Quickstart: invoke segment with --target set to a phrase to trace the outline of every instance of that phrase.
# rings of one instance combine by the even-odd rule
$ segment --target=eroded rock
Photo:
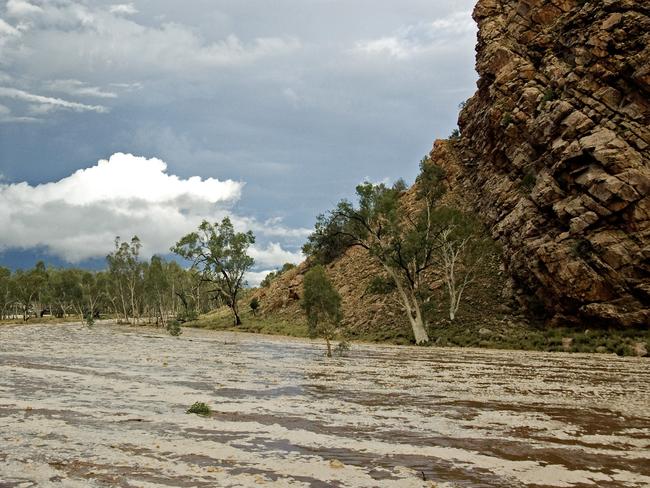
[[[547,308],[559,316],[617,325],[650,325],[650,306],[645,290],[650,280],[650,100],[650,5],[640,0],[610,0],[606,2],[479,0],[473,15],[479,26],[476,66],[480,76],[477,93],[466,103],[459,120],[462,136],[454,145],[463,164],[455,177],[460,187],[473,187],[477,193],[473,205],[492,225],[494,237],[502,243],[509,270],[519,288],[544,299]],[[440,158],[440,144],[435,145],[432,156]]]

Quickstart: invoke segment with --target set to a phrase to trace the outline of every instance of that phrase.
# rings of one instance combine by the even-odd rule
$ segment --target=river
[[[286,338],[185,329],[178,339],[152,328],[132,328],[101,324],[90,328],[76,324],[0,326],[0,487],[244,487],[249,486],[310,487],[650,487],[650,360],[597,355],[464,349],[424,348],[353,344],[348,357],[327,359],[322,343]],[[207,403],[214,410],[209,418],[184,413],[196,401]]]

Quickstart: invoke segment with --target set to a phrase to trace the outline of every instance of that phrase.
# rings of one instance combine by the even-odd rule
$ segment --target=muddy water
[[[555,354],[354,345],[349,358],[327,360],[319,343],[251,335],[185,330],[181,338],[173,338],[153,329],[133,329],[102,325],[90,329],[77,325],[0,327],[0,486],[237,487],[253,486],[376,487],[543,487],[650,487],[650,361],[610,356]],[[208,419],[184,412],[195,401],[206,401],[215,411]]]

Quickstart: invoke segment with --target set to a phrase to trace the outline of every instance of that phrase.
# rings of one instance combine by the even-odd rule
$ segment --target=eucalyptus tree
[[[167,325],[167,317],[170,307],[171,302],[176,300],[174,296],[170,301],[169,291],[170,287],[170,277],[167,276],[165,262],[158,256],[152,256],[149,264],[146,269],[144,281],[145,285],[145,295],[152,312],[155,314],[156,322],[163,326]]]
[[[77,308],[82,299],[82,294],[80,274],[79,270],[71,268],[59,269],[50,270],[50,299],[55,306],[53,312],[55,315],[65,317],[72,310]]]
[[[14,273],[12,280],[12,292],[17,304],[20,306],[23,317],[23,321],[27,321],[32,313],[38,315],[40,304],[40,296],[46,283],[46,275],[44,272],[44,267],[40,261],[34,269],[27,271],[19,270]]]
[[[100,305],[105,298],[105,286],[104,282],[107,278],[106,273],[97,272],[83,271],[80,275],[80,285],[82,292],[82,314],[86,317],[95,317],[99,310]]]
[[[8,268],[0,267],[0,321],[9,316],[9,311],[14,302],[12,294],[11,279],[11,272]]]
[[[303,251],[321,261],[332,260],[351,246],[363,247],[383,268],[388,278],[395,286],[403,309],[410,324],[417,344],[428,342],[427,324],[422,309],[423,300],[427,300],[428,287],[424,279],[427,272],[434,266],[436,251],[440,244],[435,237],[443,230],[435,218],[435,208],[444,191],[442,170],[423,159],[417,182],[416,203],[407,208],[403,201],[405,194],[403,183],[390,187],[383,184],[363,183],[356,188],[358,202],[356,206],[344,199],[327,215],[320,215],[314,231],[309,237]]]
[[[303,298],[301,304],[307,316],[310,337],[322,337],[326,340],[328,357],[332,357],[331,341],[337,336],[337,329],[341,319],[341,298],[326,275],[323,265],[316,265],[306,273],[303,283]]]
[[[448,316],[451,321],[455,320],[463,295],[467,288],[479,278],[488,272],[488,258],[497,250],[494,243],[485,232],[479,221],[473,216],[452,208],[443,207],[436,212],[438,221],[443,223],[443,230],[437,234],[436,239],[439,245],[436,255],[437,265],[440,270],[447,294],[448,300]]]
[[[44,304],[49,300],[49,282],[50,276],[47,268],[43,261],[38,261],[33,269],[29,271],[31,278],[32,285],[34,288],[34,293],[35,311],[37,315],[42,314],[45,308]]]
[[[171,309],[172,315],[181,321],[193,320],[198,315],[199,309],[199,304],[195,297],[195,288],[200,286],[200,279],[197,278],[198,275],[195,270],[185,270],[177,263],[172,261],[167,264],[166,275],[169,283],[169,287],[168,291],[170,295]]]
[[[117,299],[121,307],[124,319],[128,321],[131,316],[136,322],[139,317],[140,294],[143,283],[143,266],[139,259],[139,254],[141,247],[140,239],[135,235],[130,242],[121,242],[119,236],[115,238],[115,250],[107,256],[109,271],[114,282]]]
[[[192,263],[191,268],[198,273],[199,281],[210,285],[210,293],[223,300],[232,311],[235,325],[241,324],[238,308],[238,295],[244,284],[244,275],[254,265],[254,260],[247,253],[250,246],[256,241],[252,232],[235,232],[234,227],[229,218],[225,217],[220,224],[203,221],[197,231],[188,234],[182,238],[170,250]]]

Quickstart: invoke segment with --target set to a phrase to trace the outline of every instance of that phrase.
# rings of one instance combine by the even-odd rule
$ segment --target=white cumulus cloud
[[[148,159],[127,154],[118,153],[90,168],[79,170],[67,177],[55,182],[33,186],[26,183],[0,184],[0,224],[4,229],[0,238],[0,248],[29,248],[41,246],[71,262],[104,255],[110,250],[115,235],[128,236],[139,235],[143,241],[145,254],[165,253],[178,238],[194,229],[203,218],[216,219],[222,217],[229,206],[240,198],[243,183],[230,180],[224,181],[194,177],[183,179],[167,173],[167,164],[157,158]]]
[[[258,236],[292,235],[276,220],[261,223],[252,218],[238,216],[231,211],[232,206],[240,199],[244,183],[230,180],[204,179],[197,176],[182,178],[167,172],[167,164],[160,159],[139,157],[130,154],[116,153],[106,160],[101,160],[94,166],[79,170],[59,181],[32,186],[26,182],[14,183],[0,182],[0,251],[14,248],[25,249],[43,247],[53,254],[73,263],[90,258],[105,256],[112,249],[114,237],[118,235],[125,239],[137,234],[143,242],[142,257],[147,258],[154,254],[167,254],[171,246],[182,236],[196,229],[203,219],[214,223],[229,215],[238,231],[252,229]],[[278,267],[287,262],[297,263],[303,259],[301,254],[285,250],[279,243],[273,242],[265,245],[257,245],[249,251],[256,261],[256,270]]]

